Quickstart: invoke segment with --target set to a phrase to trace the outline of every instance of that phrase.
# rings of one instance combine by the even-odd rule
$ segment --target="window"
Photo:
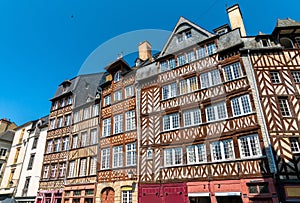
[[[186,31],[185,35],[186,33],[186,37],[187,39],[192,37],[192,33],[190,29],[189,31]]]
[[[79,176],[85,176],[86,174],[86,170],[87,169],[86,162],[87,164],[86,160],[87,162],[86,158],[84,158],[80,160],[80,165]]]
[[[78,147],[78,135],[73,135],[72,146],[73,150],[74,149]]]
[[[283,117],[291,116],[291,114],[288,101],[287,98],[278,98],[279,102],[279,105],[281,113]]]
[[[111,97],[112,96],[108,95],[104,97],[104,106],[106,106],[111,104]]]
[[[57,128],[61,128],[63,125],[63,117],[59,117],[57,123]]]
[[[210,43],[208,44],[207,45],[207,49],[208,55],[210,55],[216,53],[217,48],[216,50],[216,44],[214,43]]]
[[[294,48],[294,46],[292,40],[288,38],[285,37],[280,39],[280,44],[285,48]]]
[[[206,162],[206,149],[205,144],[197,144],[199,145],[195,145],[189,146],[187,148],[187,163],[190,164],[194,164],[199,163]]]
[[[66,167],[66,163],[61,163],[59,166],[59,177],[64,177],[65,175]]]
[[[131,110],[133,111],[130,111],[126,112],[125,116],[126,118],[126,131],[132,130],[136,129],[135,120],[135,111]]]
[[[198,86],[197,77],[190,77],[192,78],[185,79],[181,81],[180,82],[180,93],[183,94],[184,94],[198,90]]]
[[[73,176],[74,178],[75,172],[75,161],[70,161],[69,164],[69,170],[68,177],[72,178]]]
[[[85,131],[86,132],[82,132],[81,135],[81,147],[83,147],[87,146],[87,132]]]
[[[63,150],[65,151],[69,149],[69,137],[64,137],[63,140]]]
[[[177,96],[177,84],[175,83],[171,83],[173,84],[166,85],[162,87],[162,97],[164,100],[167,99],[172,98]]]
[[[300,151],[299,142],[298,138],[294,137],[292,137],[291,139],[290,137],[290,141],[291,151],[294,153],[299,153]]]
[[[222,102],[206,107],[206,112],[207,122],[213,121],[217,120],[226,119],[227,117],[226,103],[225,102]]]
[[[186,62],[185,55],[183,54],[181,55],[180,55],[177,57],[178,65],[179,66],[186,64]]]
[[[225,140],[214,142],[213,142],[210,144],[212,156],[212,160],[214,161],[227,160],[234,159],[234,156],[233,141],[230,139],[226,140]]]
[[[70,115],[66,115],[65,120],[65,126],[69,126],[71,123],[71,115],[69,114]]]
[[[31,154],[30,157],[28,165],[27,170],[31,170],[32,168],[35,156],[35,154]]]
[[[70,95],[68,98],[68,105],[71,105],[72,103],[72,97]]]
[[[123,147],[122,145],[120,146],[113,147],[113,167],[122,167],[123,163],[122,165],[123,159]]]
[[[270,74],[271,80],[273,84],[277,84],[281,83],[280,77],[280,73],[276,71],[274,71],[270,72]]]
[[[55,128],[55,119],[51,119],[50,122],[50,128],[49,129],[51,130]]]
[[[225,66],[222,68],[223,70],[225,81],[231,81],[239,78],[243,76],[243,75],[240,62],[238,62]]]
[[[52,140],[51,140],[47,142],[47,153],[51,153],[52,152],[53,142]]]
[[[119,71],[115,73],[114,78],[114,82],[117,82],[121,80],[121,71]]]
[[[114,101],[116,102],[122,100],[122,90],[117,90],[119,91],[114,92]]]
[[[91,157],[90,162],[90,175],[96,175],[97,169],[97,157]]]
[[[183,41],[183,37],[182,33],[177,35],[177,40],[178,42],[182,42]]]
[[[90,109],[91,108],[88,107],[84,108],[83,113],[83,119],[88,119],[90,116]]]
[[[7,150],[6,148],[1,148],[0,151],[0,156],[6,156]]]
[[[57,169],[57,165],[55,164],[56,165],[51,165],[51,169],[50,178],[55,178],[56,177]]]
[[[169,114],[164,116],[163,119],[163,129],[164,131],[169,130],[171,130],[179,128],[179,114],[177,113],[172,113],[174,114]]]
[[[231,100],[231,104],[233,111],[233,116],[237,116],[246,114],[252,112],[250,102],[249,95],[244,95],[242,96],[236,97],[232,99]]]
[[[61,142],[60,138],[56,139],[55,138],[54,145],[54,150],[55,152],[59,152],[61,147]]]
[[[48,178],[49,170],[49,165],[45,165],[44,167],[43,174],[43,178]]]
[[[164,162],[165,166],[170,166],[181,165],[182,163],[182,148],[167,148],[169,149],[164,149]]]
[[[123,115],[121,114],[114,116],[114,134],[115,134],[123,132],[123,124],[122,126],[123,120]]]
[[[64,107],[66,103],[65,99],[61,99],[60,102],[61,107]]]
[[[219,70],[212,70],[214,71],[207,72],[200,75],[201,84],[201,88],[207,88],[212,86],[217,85],[221,83],[221,79],[220,77]]]
[[[80,116],[79,111],[78,111],[74,113],[74,123],[76,123],[80,121]]]
[[[132,190],[123,190],[122,193],[122,203],[132,203]]]
[[[203,47],[198,48],[197,51],[197,55],[198,59],[201,59],[207,56],[205,47],[201,46]]]
[[[25,184],[24,182],[24,187],[22,193],[23,193],[22,196],[27,196],[27,194],[29,186],[30,181],[30,177],[26,177]]]
[[[269,193],[268,183],[249,183],[248,185],[247,183],[249,193],[251,194],[255,194],[256,192],[256,194],[261,193],[261,194],[265,193]]]
[[[21,147],[18,147],[16,150],[16,152],[14,158],[13,164],[16,164],[18,160],[19,155]]]
[[[92,116],[94,117],[99,115],[99,104],[94,104],[92,108]]]
[[[183,112],[184,126],[189,126],[196,125],[201,123],[201,113],[199,108],[195,108],[197,109],[188,110]]]
[[[90,144],[92,145],[97,144],[97,129],[92,129],[90,132]]]
[[[174,58],[164,61],[160,62],[160,71],[163,72],[168,70],[173,69],[176,67],[176,62]]]
[[[268,39],[261,39],[261,43],[262,47],[269,47],[270,46],[269,41]]]
[[[187,53],[187,62],[191,62],[195,60],[195,56],[194,51],[191,51]]]
[[[32,148],[32,149],[36,149],[38,142],[38,138],[40,137],[34,137]],[[0,152],[0,154],[1,154],[1,153]]]
[[[109,169],[110,165],[110,149],[108,148],[106,149],[102,149],[101,154],[102,155],[101,158],[102,158],[101,163],[101,169]]]
[[[128,98],[134,96],[134,89],[133,85],[131,85],[126,87],[125,88],[125,98]]]
[[[58,101],[55,101],[53,107],[54,110],[58,109]]]
[[[103,122],[103,129],[102,136],[105,137],[109,136],[111,132],[111,118],[106,118],[108,119],[104,119]]]
[[[292,75],[295,82],[296,83],[300,83],[300,71],[292,71]]]
[[[261,150],[260,145],[259,138],[257,134],[255,134],[253,135],[241,137],[238,140],[239,144],[240,152],[242,158],[253,157],[261,156]]]
[[[132,166],[136,165],[136,144],[134,143],[129,143],[131,144],[127,144],[126,147],[126,165],[128,166]]]

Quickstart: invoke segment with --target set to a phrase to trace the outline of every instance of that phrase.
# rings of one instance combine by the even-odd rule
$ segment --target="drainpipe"
[[[255,76],[253,67],[251,62],[250,55],[250,49],[248,49],[247,52],[247,57],[250,67],[251,75],[254,81],[254,87],[257,94],[258,102],[259,106],[259,110],[261,114],[262,118],[262,121],[264,126],[267,139],[267,141],[271,147],[270,137],[268,129],[266,123],[264,114],[262,109],[262,105],[260,100],[259,93],[257,85],[257,82]],[[277,173],[277,169],[274,157],[273,151],[270,147],[269,153],[270,152],[272,163],[274,167],[274,179],[275,181],[275,176]]]
[[[137,164],[136,162],[137,170],[137,182],[139,182],[140,167],[140,149],[139,145],[140,143],[141,129],[140,112],[140,97],[141,91],[140,86],[137,81],[136,84],[136,115],[137,127],[136,125],[137,133],[137,144],[136,148],[137,152]]]
[[[99,93],[100,97],[99,104],[99,111],[98,120],[98,124],[97,128],[99,133],[98,141],[97,158],[97,164],[99,159],[99,158],[101,155],[101,150],[100,139],[102,136],[102,131],[100,129],[101,120],[102,112],[102,94],[103,92],[102,87],[99,87]],[[99,181],[98,177],[98,169],[97,167],[96,183],[96,185]],[[99,164],[100,166],[99,171],[101,167],[101,163]]]

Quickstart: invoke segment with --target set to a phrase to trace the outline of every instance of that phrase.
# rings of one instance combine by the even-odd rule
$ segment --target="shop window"
[[[253,183],[246,185],[248,186],[248,190],[250,194],[260,194],[269,193],[268,183]]]

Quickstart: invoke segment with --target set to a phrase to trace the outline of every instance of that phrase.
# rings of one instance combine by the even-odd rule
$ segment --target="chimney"
[[[144,61],[148,59],[152,60],[152,48],[151,44],[147,41],[143,41],[145,42],[140,43],[138,47],[139,57],[140,59]]]
[[[232,30],[238,28],[240,28],[240,32],[242,37],[244,37],[246,36],[246,32],[240,8],[238,4],[236,4],[226,9],[227,11],[231,26]]]

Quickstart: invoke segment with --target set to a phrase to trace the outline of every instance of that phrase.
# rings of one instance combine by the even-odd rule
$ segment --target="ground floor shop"
[[[80,184],[82,185],[66,186],[65,187],[63,193],[63,203],[94,203],[95,201],[96,188],[96,184]]]
[[[39,191],[37,196],[36,199],[36,203],[62,203],[62,195],[63,191],[62,189],[60,190],[43,190]]]
[[[300,182],[298,181],[291,181],[287,182],[278,182],[278,191],[283,191],[279,193],[281,202],[287,202],[285,203],[294,202],[300,202]]]

